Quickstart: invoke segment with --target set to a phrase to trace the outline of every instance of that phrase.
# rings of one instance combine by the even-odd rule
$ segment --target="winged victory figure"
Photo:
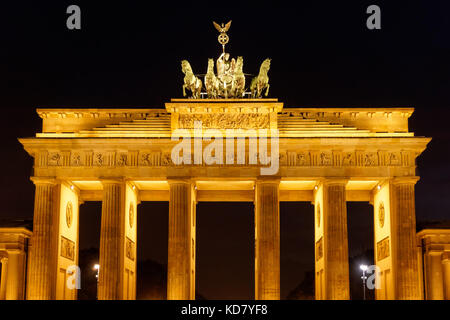
[[[220,25],[217,23],[213,21],[213,23],[216,29],[221,33],[226,33],[229,29],[231,25],[231,21],[232,23],[231,19],[229,22],[224,25],[225,24]]]

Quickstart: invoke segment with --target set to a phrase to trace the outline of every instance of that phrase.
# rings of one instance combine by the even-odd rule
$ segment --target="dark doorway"
[[[197,298],[211,299],[215,300],[222,299],[254,299],[254,207],[252,202],[200,202],[197,206],[197,222],[196,235],[197,239],[196,260],[196,288]]]
[[[281,243],[280,262],[280,299],[310,300],[314,298],[314,206],[306,202],[280,202],[280,239]]]
[[[141,202],[137,209],[138,213],[137,218],[137,262],[136,299],[141,300],[162,300],[167,298],[167,270],[168,248],[168,222],[169,202]]]
[[[79,265],[81,272],[81,288],[78,292],[78,300],[96,300],[97,296],[97,270],[94,269],[94,265],[99,263],[100,232],[101,228],[101,213],[102,201],[96,202],[86,202],[81,205],[79,209]]]
[[[374,264],[374,234],[373,230],[374,226],[373,221],[373,206],[365,202],[347,202],[348,237],[349,257],[350,296],[352,300],[362,300],[364,295],[362,278],[362,271],[359,267],[364,264],[369,266]],[[368,290],[367,285],[365,291],[367,300],[374,300],[374,290]]]

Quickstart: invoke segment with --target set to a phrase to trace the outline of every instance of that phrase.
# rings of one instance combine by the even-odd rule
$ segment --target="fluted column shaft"
[[[56,196],[55,195],[55,183],[51,180],[35,180],[35,193],[34,214],[33,227],[32,244],[30,252],[28,285],[27,288],[27,299],[32,300],[48,300],[53,298],[53,289],[55,273],[54,267],[55,244],[54,246],[52,227],[53,229]]]
[[[6,300],[24,300],[24,278],[25,260],[25,254],[21,252],[8,252],[8,268],[7,285]]]
[[[194,276],[195,266],[192,262],[192,258],[195,254],[195,249],[192,220],[194,219],[193,205],[192,184],[188,181],[180,181],[169,181],[170,187],[169,216],[168,262],[167,298],[170,300],[180,300],[195,299],[195,293],[194,284],[192,280]]]
[[[414,185],[418,179],[397,179],[392,182],[391,201],[393,209],[393,223],[391,227],[393,239],[392,248],[394,260],[395,270],[396,300],[402,300],[421,299],[419,280],[418,259],[416,252],[416,230]]]
[[[427,276],[426,280],[427,288],[427,300],[443,300],[444,296],[444,272],[441,257],[443,252],[433,250],[426,253],[425,256],[427,262],[426,266]]]
[[[256,186],[255,207],[255,299],[260,300],[276,300],[280,299],[280,228],[279,205],[279,181],[259,181]]]
[[[124,185],[118,181],[103,181],[103,195],[101,225],[100,246],[100,267],[99,272],[98,295],[98,300],[116,300],[121,299],[120,289],[121,265],[121,252],[122,248],[121,243],[122,236],[121,213],[123,198],[122,190]]]
[[[325,288],[325,300],[345,300],[350,298],[349,285],[348,243],[347,220],[346,193],[345,191],[346,181],[327,181],[324,183],[323,210],[324,236]]]
[[[443,278],[444,282],[444,299],[446,300],[450,300],[450,253],[448,252],[444,252],[442,258],[442,264],[444,276]]]
[[[3,257],[2,259],[1,257],[1,263],[2,267],[1,269],[0,288],[0,300],[5,300],[6,298],[6,291],[7,285],[6,287],[7,281],[8,263],[8,259],[7,257]]]

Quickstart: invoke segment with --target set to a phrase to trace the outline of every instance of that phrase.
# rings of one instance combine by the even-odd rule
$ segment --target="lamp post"
[[[367,276],[366,278],[365,272],[367,271],[368,267],[369,266],[362,264],[364,265],[360,265],[360,269],[362,270],[362,276],[361,278],[363,282],[363,299],[366,300],[366,293],[365,295],[366,289],[366,282]]]
[[[96,270],[97,271],[96,274],[97,287],[96,292],[96,298],[98,301],[98,291],[99,275],[99,270],[100,266],[99,264],[95,264],[93,268],[93,270]]]

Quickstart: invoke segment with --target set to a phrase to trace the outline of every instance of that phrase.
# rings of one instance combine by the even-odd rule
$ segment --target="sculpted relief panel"
[[[68,259],[74,261],[75,257],[75,242],[71,241],[73,240],[68,239],[63,236],[61,236],[61,251],[60,255],[63,257]]]
[[[130,239],[127,236],[126,239],[126,248],[125,246],[126,252],[126,257],[131,260],[134,261],[135,259],[135,242]]]
[[[85,158],[83,154],[79,152],[73,152],[71,156],[71,166],[77,167],[78,166],[84,166],[85,162]]]
[[[323,237],[321,237],[316,243],[315,249],[316,253],[315,255],[316,259],[316,261],[319,261],[323,256]]]
[[[382,240],[378,242],[377,243],[376,248],[377,246],[377,261],[380,261],[390,256],[390,250],[389,241],[389,237],[387,237]]]
[[[121,152],[117,154],[116,163],[116,165],[120,167],[121,166],[126,166],[127,164],[127,153]]]
[[[385,210],[383,202],[380,202],[379,206],[378,215],[378,219],[380,228],[382,228],[384,227],[385,219]]]
[[[62,157],[61,153],[56,152],[52,152],[48,154],[48,165],[51,166],[61,166],[62,164]]]
[[[139,161],[139,165],[142,166],[160,166],[161,164],[161,154],[160,152],[142,151],[140,152]]]
[[[355,153],[351,152],[345,152],[342,159],[342,165],[345,166],[355,166],[356,162],[356,160]]]
[[[70,228],[72,224],[73,218],[73,206],[71,201],[68,201],[68,202],[66,206],[66,224],[68,228]]]
[[[270,129],[270,120],[268,114],[244,113],[213,113],[209,114],[179,114],[179,129],[194,129],[194,121],[202,121],[202,128],[229,129]]]

